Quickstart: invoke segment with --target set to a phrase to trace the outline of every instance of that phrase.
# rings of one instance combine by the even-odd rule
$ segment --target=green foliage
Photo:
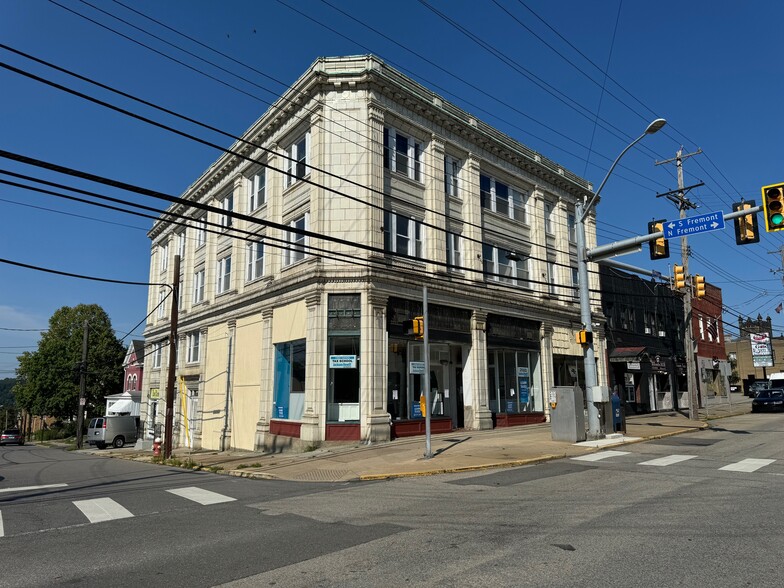
[[[12,390],[16,382],[16,378],[5,378],[0,380],[0,405],[11,408],[15,406],[15,399]]]
[[[104,396],[122,391],[123,376],[122,365],[125,352],[123,344],[114,334],[109,317],[100,306],[80,304],[74,307],[61,307],[50,318],[48,331],[42,334],[37,351],[24,353],[19,359],[18,378],[13,390],[18,405],[33,414],[69,419],[75,416],[78,408],[79,384],[84,323],[89,323],[86,375],[86,407],[88,414],[103,413]]]

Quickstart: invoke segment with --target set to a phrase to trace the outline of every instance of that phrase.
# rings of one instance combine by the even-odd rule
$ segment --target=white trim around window
[[[527,195],[520,190],[498,180],[491,176],[484,174],[480,174],[480,201],[481,207],[516,221],[527,223]]]
[[[530,259],[528,253],[516,253],[488,244],[483,244],[482,248],[483,266],[486,281],[493,281],[506,283],[530,289],[530,270],[529,263]],[[515,260],[509,258],[514,256],[519,258]]]
[[[157,369],[161,367],[162,361],[162,343],[159,341],[152,344],[152,349],[151,353],[152,357],[152,368]]]
[[[444,163],[445,171],[445,191],[446,195],[457,198],[461,197],[460,182],[460,172],[463,162],[446,154]]]
[[[412,256],[419,258],[423,258],[424,252],[424,234],[420,221],[397,213],[384,211],[384,228],[385,250],[394,253]]]
[[[216,274],[216,294],[223,294],[231,289],[231,253],[221,258],[217,261]]]
[[[219,201],[219,207],[226,213],[232,213],[234,210],[234,197],[233,192],[229,192],[223,199]],[[233,217],[229,214],[220,214],[219,223],[223,230],[226,230],[232,227],[233,223]]]
[[[159,269],[161,273],[166,272],[168,268],[169,256],[169,246],[168,242],[163,243],[158,246],[159,262]]]
[[[248,191],[249,195],[248,204],[248,212],[251,213],[258,209],[266,203],[266,171],[263,167],[250,177],[248,179]]]
[[[384,127],[384,142],[383,161],[384,167],[393,172],[399,173],[419,182],[422,182],[422,161],[423,145],[411,137],[402,133],[391,127]]]
[[[206,215],[202,215],[202,216],[194,220],[196,227],[195,248],[203,247],[206,243],[207,227],[207,220]]]
[[[194,331],[187,334],[186,339],[186,363],[196,363],[200,361],[200,353],[201,331]]]
[[[463,271],[462,264],[463,247],[461,235],[447,231],[446,236],[447,263],[451,271]]]
[[[202,267],[194,272],[193,289],[193,297],[192,299],[194,305],[204,301],[205,289],[205,268]]]
[[[264,241],[259,241],[257,242],[248,242],[246,250],[246,281],[250,282],[263,276],[264,274]]]
[[[308,237],[298,232],[290,231],[286,231],[288,247],[284,252],[283,266],[285,267],[303,260],[307,255],[306,251],[309,241]],[[309,226],[309,213],[306,213],[301,216],[293,220],[288,225],[301,231],[307,231]]]
[[[291,143],[286,149],[286,155],[285,168],[288,173],[284,175],[284,188],[287,188],[306,176],[310,171],[309,167],[310,161],[310,128]]]

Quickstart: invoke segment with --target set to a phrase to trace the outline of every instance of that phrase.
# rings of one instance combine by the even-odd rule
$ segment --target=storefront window
[[[491,350],[488,354],[488,385],[490,408],[492,412],[513,414],[529,412],[539,412],[543,410],[542,400],[541,377],[539,362],[539,353],[532,351]]]
[[[328,379],[327,422],[356,423],[360,421],[360,346],[361,300],[358,294],[334,294],[329,296],[328,307]]]
[[[304,339],[275,345],[275,375],[273,416],[278,419],[300,420],[304,409],[306,360],[306,341]]]

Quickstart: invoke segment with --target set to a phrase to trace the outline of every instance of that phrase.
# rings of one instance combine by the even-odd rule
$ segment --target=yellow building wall
[[[232,427],[231,447],[253,451],[255,448],[256,425],[259,418],[261,395],[262,324],[260,315],[237,320],[234,345],[234,361]]]
[[[224,421],[226,397],[226,380],[228,361],[228,326],[224,323],[209,328],[207,332],[206,349],[201,352],[206,352],[204,374],[204,395],[202,409],[202,447],[205,449],[220,450],[220,439]]]
[[[272,336],[272,342],[273,344],[306,338],[306,326],[307,310],[304,300],[274,309],[273,313]]]

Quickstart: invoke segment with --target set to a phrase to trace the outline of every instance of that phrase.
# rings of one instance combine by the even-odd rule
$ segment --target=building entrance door
[[[438,417],[450,417],[455,424],[457,417],[457,390],[450,385],[453,380],[452,367],[450,360],[450,346],[446,344],[431,344],[429,361],[430,375],[430,406],[431,416]],[[420,373],[410,373],[418,369],[409,369],[409,389],[414,391],[412,402],[418,402],[420,396],[423,392],[424,376]],[[409,356],[417,368],[424,361],[423,352],[423,345],[419,343],[409,343]]]

